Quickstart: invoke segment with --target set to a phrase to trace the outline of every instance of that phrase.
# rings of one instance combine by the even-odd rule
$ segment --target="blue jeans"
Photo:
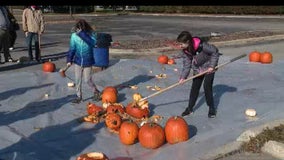
[[[26,37],[26,41],[28,48],[29,60],[33,60],[32,47],[32,43],[34,40],[35,54],[35,58],[36,60],[40,60],[41,59],[40,55],[39,42],[39,34],[37,33],[28,32],[28,36]]]

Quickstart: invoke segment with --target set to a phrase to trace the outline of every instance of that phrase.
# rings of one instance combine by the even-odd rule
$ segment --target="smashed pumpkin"
[[[109,159],[104,153],[100,152],[89,152],[91,153],[87,153],[83,154],[76,158],[76,160],[109,160]]]
[[[90,102],[88,102],[86,106],[87,106],[87,111],[88,115],[98,115],[102,110],[103,112],[103,108],[101,106],[97,106],[97,105]]]
[[[130,103],[124,108],[126,109],[126,113],[131,116],[135,118],[136,118],[140,119],[149,117],[149,115],[150,111],[149,111],[148,107],[142,109],[142,108],[135,103]]]
[[[121,116],[115,113],[111,113],[107,114],[105,119],[105,123],[108,128],[112,130],[118,131],[121,125],[122,121],[122,120]]]

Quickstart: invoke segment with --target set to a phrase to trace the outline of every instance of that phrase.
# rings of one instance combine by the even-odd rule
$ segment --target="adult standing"
[[[10,30],[9,29],[10,38],[9,49],[10,51],[14,49],[15,42],[17,38],[17,33],[16,31],[20,29],[20,27],[16,19],[12,13],[11,13],[9,9],[7,9],[8,13],[8,17],[11,23]]]
[[[28,49],[29,60],[32,61],[34,57],[33,54],[32,47],[32,43],[34,40],[35,52],[35,60],[39,63],[41,59],[39,42],[41,34],[43,34],[45,27],[44,17],[41,10],[36,6],[34,5],[25,8],[22,15],[22,22],[23,30],[25,34],[26,38],[26,41]]]
[[[8,16],[8,12],[7,7],[4,6],[0,6],[0,50],[3,50],[5,62],[12,62],[14,61],[11,57],[9,50],[10,37],[9,32],[11,25],[11,23]],[[0,57],[0,61],[2,64],[1,59],[1,55]]]

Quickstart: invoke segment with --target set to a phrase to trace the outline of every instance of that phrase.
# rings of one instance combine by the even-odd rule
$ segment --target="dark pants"
[[[32,47],[32,42],[34,42],[35,52],[35,58],[36,60],[40,60],[41,59],[40,55],[39,42],[39,34],[37,33],[28,32],[28,37],[27,35],[26,40],[28,48],[29,59],[32,60],[33,60]]]
[[[211,73],[209,74],[205,74],[205,75],[194,78],[193,81],[190,93],[189,103],[188,104],[188,108],[192,111],[194,106],[195,106],[199,93],[202,82],[204,83],[203,84],[205,95],[206,102],[209,107],[210,111],[211,109],[215,109],[214,107],[213,90],[212,88],[213,84],[214,77],[215,73]],[[204,82],[202,81],[204,80]]]
[[[14,47],[17,36],[17,35],[16,31],[13,30],[9,32],[10,34],[10,43],[9,47]]]
[[[11,56],[9,50],[9,31],[1,29],[0,30],[0,50],[3,51],[4,55],[5,62],[8,62],[8,59],[12,57]],[[1,55],[0,57],[1,59]]]

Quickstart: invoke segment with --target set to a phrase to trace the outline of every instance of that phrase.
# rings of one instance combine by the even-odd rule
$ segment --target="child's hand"
[[[184,83],[185,79],[181,78],[179,81],[180,84]]]
[[[214,72],[214,68],[210,67],[207,69],[207,73],[213,73]]]
[[[69,67],[73,64],[70,62],[68,62],[67,65]]]

